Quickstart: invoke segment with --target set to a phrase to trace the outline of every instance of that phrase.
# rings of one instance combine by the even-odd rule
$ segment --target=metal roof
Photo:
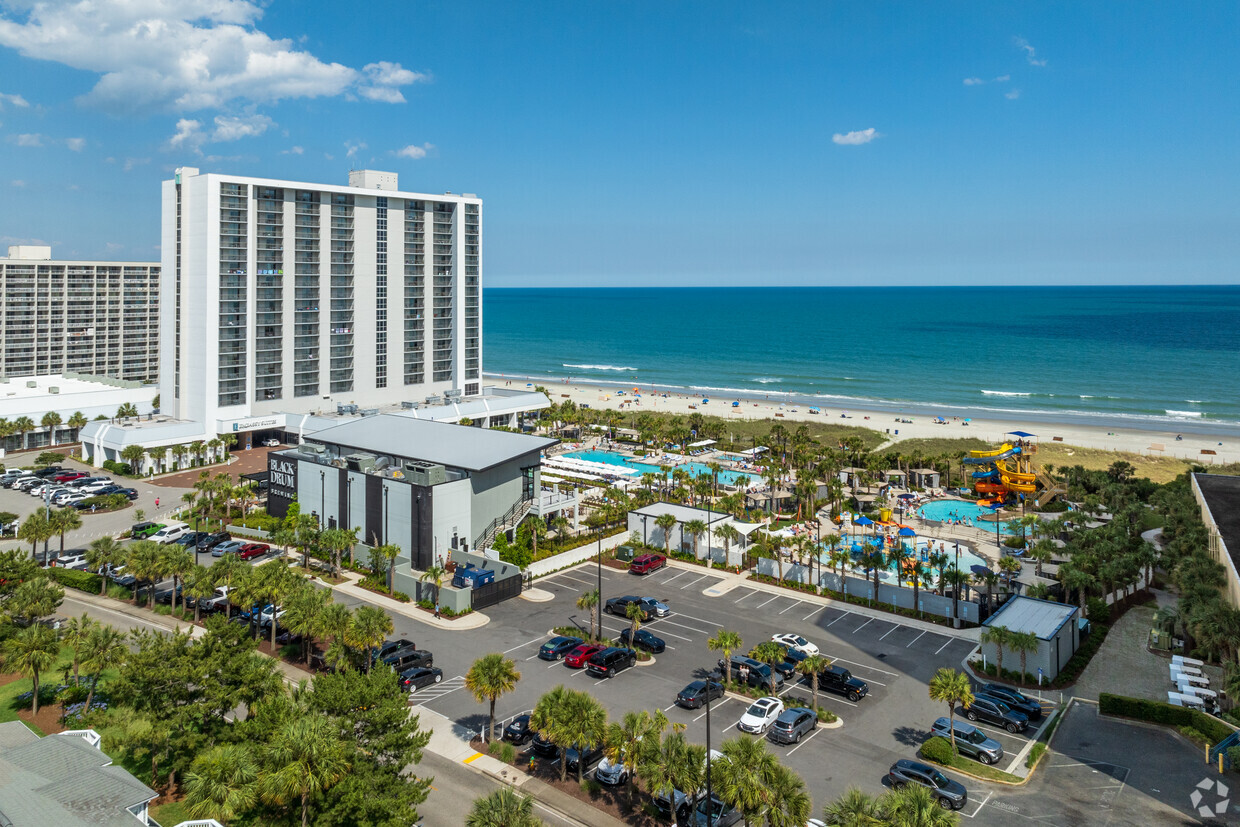
[[[556,444],[558,440],[516,433],[416,419],[406,416],[390,414],[362,417],[306,435],[306,441],[333,445],[430,462],[473,471],[480,471],[532,453],[536,453]]]
[[[1033,632],[1041,640],[1051,640],[1063,625],[1069,621],[1078,611],[1076,606],[1021,596],[1011,599],[996,613],[986,620],[983,625],[990,626],[1002,626],[1013,632],[1024,633]]]
[[[709,512],[705,509],[695,508],[673,503],[657,502],[639,509],[633,509],[629,513],[640,517],[645,516],[648,521],[655,519],[664,514],[672,514],[679,523],[685,523],[695,520],[699,520],[712,525],[731,517],[727,513],[719,510]]]

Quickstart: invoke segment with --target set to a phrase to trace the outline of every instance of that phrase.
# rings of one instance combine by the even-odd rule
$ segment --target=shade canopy
[[[873,525],[873,521],[867,517],[863,515],[857,517],[854,521],[855,524],[864,526]]]
[[[899,536],[909,537],[916,536],[916,531],[910,528],[902,528],[898,531]]]
[[[986,574],[991,573],[989,569],[985,566],[981,565],[973,565],[969,567],[974,574]]]
[[[1013,431],[1008,433],[1004,435],[1009,435],[1016,436],[1019,438],[1028,438],[1035,437],[1038,435],[1022,431]]]
[[[915,499],[918,495],[911,493],[898,494],[897,498],[902,499]]]

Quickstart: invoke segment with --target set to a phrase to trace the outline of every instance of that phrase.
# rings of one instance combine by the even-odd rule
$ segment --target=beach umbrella
[[[858,525],[866,526],[873,525],[873,521],[864,515],[861,515],[855,518],[854,522]]]
[[[974,574],[983,575],[991,572],[988,567],[981,565],[973,565],[969,567]]]
[[[907,500],[910,499],[915,499],[917,495],[912,493],[904,493],[898,495],[898,498]]]

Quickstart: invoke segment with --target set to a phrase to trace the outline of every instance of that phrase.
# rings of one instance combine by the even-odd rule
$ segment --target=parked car
[[[276,447],[281,444],[279,440],[274,438],[268,438],[270,439],[263,440],[262,444],[266,447]]]
[[[70,490],[62,484],[40,480],[31,484],[25,489],[28,494],[33,497],[42,497],[49,493],[53,493],[68,491]]]
[[[85,472],[77,471],[65,471],[52,477],[53,481],[63,483],[83,478],[88,476]]]
[[[214,546],[211,550],[211,556],[216,557],[222,557],[228,554],[234,554],[238,552],[245,543],[239,540],[230,540]]]
[[[59,474],[65,470],[60,466],[47,466],[43,468],[34,470],[32,475],[45,479],[50,479]]]
[[[386,640],[381,647],[379,647],[375,653],[375,659],[379,661],[399,650],[407,648],[412,650],[417,648],[413,641],[404,638],[395,640]]]
[[[504,728],[502,738],[519,746],[530,740],[535,734],[529,725],[530,715],[524,714],[516,717]]]
[[[670,608],[666,603],[655,598],[646,596],[639,598],[640,602],[651,617],[667,617],[670,613]]]
[[[109,478],[100,476],[83,476],[73,480],[67,481],[66,486],[77,489],[84,489],[95,483],[103,482],[110,483],[111,481]]]
[[[205,532],[197,531],[192,531],[184,534],[175,542],[175,544],[191,548],[196,548],[198,543],[209,535]]]
[[[429,650],[413,649],[401,649],[383,658],[382,662],[400,672],[416,667],[429,667],[433,665],[433,655]]]
[[[197,551],[207,551],[212,549],[222,543],[230,541],[231,537],[229,533],[225,531],[218,531],[218,532],[207,534],[197,542],[196,547]]]
[[[675,701],[676,705],[689,709],[695,709],[703,707],[708,699],[713,701],[723,698],[725,694],[723,685],[714,681],[694,680],[678,693]]]
[[[268,627],[273,620],[279,620],[287,611],[282,608],[269,603],[260,614],[260,624]]]
[[[442,670],[436,667],[415,667],[402,672],[399,676],[399,685],[405,692],[412,692],[441,682],[443,677]]]
[[[581,644],[574,648],[564,656],[564,662],[566,666],[577,669],[584,668],[589,658],[604,648],[603,646],[594,644]]]
[[[772,640],[789,648],[803,653],[807,655],[816,655],[820,653],[817,646],[802,636],[794,633],[784,633],[772,635]]]
[[[853,677],[850,671],[840,666],[833,665],[819,673],[818,680],[819,689],[842,695],[855,703],[868,694],[868,684],[863,680]]]
[[[602,678],[609,678],[626,668],[634,666],[638,660],[635,650],[615,647],[610,647],[595,654],[588,660],[586,669],[589,674]]]
[[[654,608],[643,603],[643,599],[633,595],[626,595],[608,599],[605,603],[604,607],[604,611],[609,614],[625,617],[629,605],[634,604],[641,606],[643,613],[641,617],[642,621],[648,620],[654,612]]]
[[[121,487],[114,493],[125,494],[130,501],[135,501],[138,497],[138,491],[133,488]]]
[[[107,478],[101,478],[93,481],[87,484],[79,485],[80,490],[88,494],[97,494],[101,493],[103,489],[114,486],[113,481]]]
[[[132,538],[137,539],[144,539],[154,534],[163,528],[165,524],[147,521],[134,524],[131,528],[130,533]]]
[[[555,636],[542,645],[538,653],[539,658],[545,660],[557,660],[562,659],[572,650],[583,643],[581,638],[567,636]]]
[[[1002,701],[975,693],[973,704],[957,709],[957,714],[962,714],[971,721],[981,720],[1002,727],[1013,733],[1023,732],[1028,726],[1028,717],[1023,713],[1015,711]]]
[[[769,727],[784,711],[784,705],[781,699],[771,696],[757,699],[742,716],[736,726],[742,731],[754,734],[763,734]]]
[[[582,766],[583,770],[588,770],[602,758],[602,745],[588,745],[583,747],[575,744],[566,751],[565,759],[568,772],[575,773],[578,769],[578,763]]]
[[[155,542],[166,545],[174,542],[190,530],[189,526],[185,523],[177,521],[170,521],[149,538]]]
[[[42,484],[46,481],[32,475],[21,477],[11,486],[16,490],[29,491],[33,486]]]
[[[110,483],[92,491],[93,496],[104,496],[121,493],[126,490],[114,483]]]
[[[693,818],[693,808],[697,805],[698,798],[689,796],[677,789],[672,789],[670,794],[665,790],[655,794],[652,798],[652,803],[659,817],[664,820],[674,820],[674,824],[687,823]]]
[[[1026,696],[1014,689],[1000,684],[989,683],[981,686],[975,693],[999,699],[1005,703],[1014,710],[1023,713],[1032,721],[1041,719],[1043,712],[1040,704],[1036,699]]]
[[[61,507],[67,507],[83,501],[89,496],[81,493],[70,492],[58,494],[52,503]]]
[[[684,823],[693,827],[732,827],[742,821],[743,813],[729,805],[722,802],[720,798],[712,795],[708,801],[704,793],[699,798],[696,806],[692,812],[691,820],[678,821],[677,824]]]
[[[50,564],[53,567],[82,570],[87,569],[87,562],[84,554],[76,551],[67,551],[64,556],[60,556],[53,558]]]
[[[249,560],[264,556],[270,551],[270,547],[261,543],[251,542],[243,545],[238,552],[238,557],[243,560]]]
[[[803,736],[813,732],[817,725],[817,717],[812,709],[801,707],[787,708],[771,725],[767,731],[766,735],[769,740],[775,743],[786,744],[794,744],[799,742]]]
[[[623,629],[618,637],[619,643],[627,647],[635,647],[644,649],[652,653],[663,653],[666,647],[665,641],[645,629],[640,629],[630,638],[630,628]]]
[[[730,679],[739,681],[741,677],[741,666],[748,667],[748,685],[762,688],[774,694],[783,687],[784,679],[782,675],[777,672],[773,672],[770,666],[747,656],[732,655],[730,665]],[[717,663],[720,672],[729,667],[721,658]]]
[[[794,678],[797,673],[798,664],[809,656],[799,650],[787,647],[785,647],[785,660],[775,665],[776,671],[783,675],[786,680]]]
[[[999,742],[986,736],[980,729],[963,721],[955,720],[954,725],[956,747],[959,753],[985,764],[994,764],[1003,757],[1003,748]],[[933,734],[950,740],[953,729],[953,722],[946,717],[940,717],[933,724],[931,730]]]
[[[645,574],[659,569],[666,566],[667,561],[665,556],[658,554],[649,553],[640,555],[633,559],[630,564],[629,569],[631,573],[640,574]]]
[[[559,758],[559,748],[541,733],[535,731],[534,738],[531,747],[532,751],[541,757],[548,758]]]
[[[959,809],[967,804],[967,791],[959,782],[949,779],[940,772],[929,765],[906,759],[900,759],[889,769],[888,780],[893,787],[899,788],[912,784],[917,784],[927,788],[936,796],[942,809],[954,810]]]
[[[610,758],[604,757],[594,770],[594,779],[600,783],[610,786],[619,786],[625,784],[628,779],[628,772],[622,761],[612,762]]]
[[[175,590],[170,588],[157,591],[154,596],[155,602],[167,605],[171,604],[174,593],[179,601],[182,591],[182,587],[178,585]]]

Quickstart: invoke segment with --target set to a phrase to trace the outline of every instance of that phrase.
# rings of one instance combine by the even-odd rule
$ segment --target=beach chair
[[[1181,655],[1173,655],[1171,660],[1173,664],[1179,664],[1199,668],[1203,666],[1204,662],[1201,660],[1189,658]]]

